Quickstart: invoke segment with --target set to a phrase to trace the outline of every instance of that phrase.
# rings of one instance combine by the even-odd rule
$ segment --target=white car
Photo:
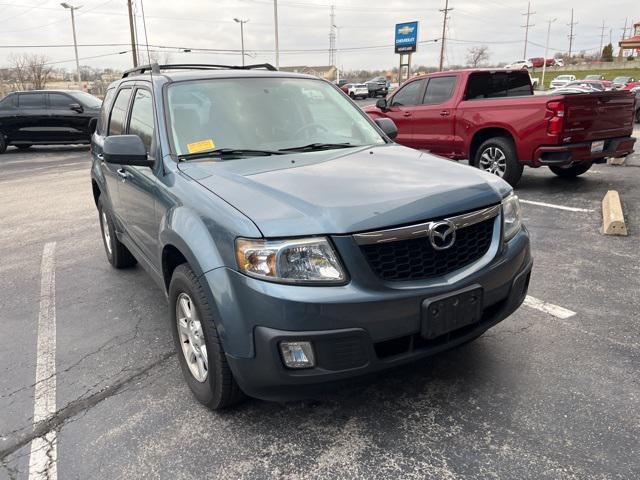
[[[359,98],[367,98],[369,95],[369,90],[366,84],[349,84],[345,86],[348,94],[352,99]]]
[[[564,61],[562,58],[556,58],[555,61],[554,66],[559,67],[563,67],[565,66]]]
[[[559,75],[552,80],[549,87],[553,89],[563,87],[572,82],[576,80],[576,79],[575,75]]]
[[[533,68],[533,63],[528,60],[520,60],[509,64],[504,67],[507,69],[529,69]]]

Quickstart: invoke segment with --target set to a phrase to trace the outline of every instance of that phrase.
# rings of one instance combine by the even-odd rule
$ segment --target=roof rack
[[[127,70],[123,73],[122,78],[126,78],[135,75],[140,75],[150,71],[155,74],[159,74],[164,70],[176,70],[180,69],[199,70],[235,69],[240,70],[247,70],[263,68],[270,71],[278,71],[275,67],[269,63],[255,64],[242,66],[234,65],[208,64],[173,64],[159,65],[156,63],[151,63],[153,64],[143,65]]]

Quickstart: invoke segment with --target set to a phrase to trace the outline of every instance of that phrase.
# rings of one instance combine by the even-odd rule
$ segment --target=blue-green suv
[[[117,269],[140,263],[168,296],[171,325],[184,377],[197,398],[212,409],[230,405],[248,395],[272,400],[313,395],[316,390],[357,376],[397,366],[472,340],[516,310],[526,296],[532,264],[528,234],[521,222],[518,200],[507,183],[487,173],[393,143],[396,127],[390,119],[370,120],[337,86],[310,76],[279,72],[268,65],[241,67],[202,65],[150,66],[130,71],[109,87],[92,144],[92,185],[108,261]]]

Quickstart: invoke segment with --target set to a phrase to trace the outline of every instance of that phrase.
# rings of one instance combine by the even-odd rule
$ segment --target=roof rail
[[[235,65],[207,64],[173,64],[159,65],[156,63],[136,67],[123,72],[122,78],[126,78],[137,74],[139,75],[149,71],[155,74],[159,74],[164,70],[174,70],[181,69],[198,70],[231,69],[247,70],[263,68],[270,71],[277,71],[277,69],[272,65],[268,63],[257,64],[241,66]]]

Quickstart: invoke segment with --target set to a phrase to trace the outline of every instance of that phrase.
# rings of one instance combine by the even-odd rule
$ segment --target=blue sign
[[[418,24],[417,20],[412,22],[408,22],[397,24],[395,26],[395,53],[406,53],[415,52],[417,48],[418,36]]]

